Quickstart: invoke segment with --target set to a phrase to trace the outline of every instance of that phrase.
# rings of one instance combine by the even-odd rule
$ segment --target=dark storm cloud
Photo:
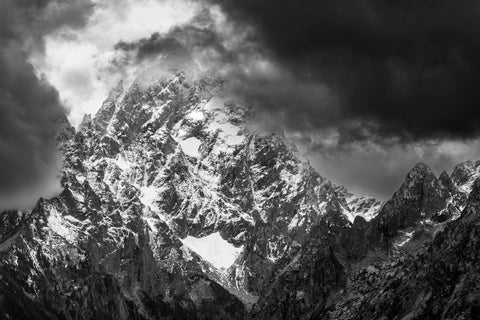
[[[477,134],[480,117],[480,23],[480,3],[472,0],[455,1],[449,0],[384,1],[370,0],[275,1],[271,0],[210,0],[221,5],[231,18],[245,25],[252,25],[257,29],[261,44],[268,48],[276,60],[291,71],[297,81],[292,83],[310,83],[312,89],[326,85],[331,91],[328,96],[317,101],[305,100],[304,93],[298,95],[298,103],[282,104],[274,95],[278,90],[270,91],[268,86],[253,92],[272,102],[272,111],[279,111],[298,118],[301,113],[312,127],[323,128],[326,124],[339,125],[346,121],[363,120],[376,124],[370,128],[373,134],[381,136],[397,136],[413,140],[436,137],[469,137]],[[358,132],[346,130],[351,139],[363,139],[364,135],[357,137]],[[337,102],[328,106],[322,105],[324,100]],[[306,122],[296,122],[302,127]]]
[[[42,78],[38,78],[33,67],[28,61],[30,54],[34,51],[42,50],[43,36],[61,27],[78,27],[84,24],[93,7],[89,1],[8,0],[1,0],[0,5],[0,192],[0,202],[5,202],[8,197],[15,197],[16,193],[28,190],[41,183],[51,171],[56,162],[55,138],[56,128],[54,124],[59,118],[65,116],[65,111],[60,104],[58,92]],[[0,203],[0,208],[4,208],[6,203]]]
[[[198,59],[202,59],[202,56],[208,56],[209,62],[217,67],[227,63],[231,63],[235,61],[240,53],[227,49],[224,45],[225,40],[222,34],[217,31],[211,16],[208,10],[202,10],[190,21],[184,25],[176,26],[165,34],[154,33],[149,37],[130,42],[121,41],[114,46],[114,50],[119,50],[127,52],[134,52],[137,62],[142,61],[148,58],[153,58],[165,52],[172,51],[182,52],[186,55],[192,54]]]

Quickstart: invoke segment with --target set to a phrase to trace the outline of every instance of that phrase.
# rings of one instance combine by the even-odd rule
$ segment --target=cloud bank
[[[400,185],[406,173],[417,161],[428,162],[438,174],[443,170],[449,171],[460,161],[479,158],[480,150],[478,141],[480,116],[480,66],[477,58],[480,53],[480,6],[477,1],[423,0],[397,3],[373,0],[340,1],[336,0],[294,2],[290,1],[254,0],[239,1],[227,0],[209,0],[224,11],[232,25],[255,30],[245,40],[255,49],[249,59],[237,61],[227,78],[235,92],[251,103],[268,123],[283,127],[296,142],[301,144],[320,173],[363,194],[372,194],[385,199]]]
[[[336,0],[294,2],[290,1],[256,0],[237,1],[229,0],[211,0],[221,5],[231,18],[242,24],[254,26],[258,33],[258,41],[269,50],[281,65],[288,69],[300,80],[326,85],[337,104],[328,108],[336,111],[326,114],[321,100],[316,103],[299,104],[295,106],[276,104],[276,109],[291,115],[301,113],[310,119],[310,125],[322,128],[328,123],[335,125],[357,120],[366,121],[375,124],[368,129],[374,134],[384,136],[395,136],[410,140],[444,137],[468,138],[477,134],[480,116],[480,90],[480,65],[477,58],[480,53],[480,6],[477,1],[424,0],[395,2],[372,0],[356,0],[352,1]],[[352,138],[359,139],[352,131]]]
[[[56,127],[55,122],[65,114],[58,97],[58,93],[43,77],[38,77],[28,58],[34,52],[42,53],[43,48],[43,36],[61,27],[79,27],[84,24],[92,8],[89,1],[63,1],[5,0],[0,3],[0,169],[0,209],[22,206],[31,201],[37,200],[39,196],[48,194],[58,187],[58,160],[55,144]]]
[[[384,198],[391,194],[409,169],[418,161],[426,161],[439,173],[442,169],[451,170],[456,162],[478,157],[479,149],[477,144],[480,94],[477,88],[480,83],[480,67],[476,61],[480,48],[478,6],[475,1],[425,0],[397,3],[374,0],[336,0],[295,2],[264,0],[187,0],[183,1],[159,0],[122,1],[120,6],[99,1],[85,27],[72,31],[59,30],[47,36],[44,59],[34,60],[34,64],[60,92],[60,100],[71,108],[70,119],[77,125],[85,113],[94,113],[119,79],[129,79],[165,49],[169,39],[176,39],[185,46],[203,70],[213,70],[224,77],[231,93],[253,107],[259,114],[260,126],[280,128],[302,145],[321,174],[366,194],[374,194]]]

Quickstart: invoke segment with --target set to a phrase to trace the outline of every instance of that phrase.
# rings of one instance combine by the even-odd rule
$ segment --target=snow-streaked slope
[[[180,281],[192,274],[213,279],[244,302],[258,295],[270,269],[277,263],[290,257],[292,250],[301,244],[315,225],[324,220],[330,225],[349,229],[356,215],[375,215],[377,204],[338,191],[334,184],[321,176],[281,133],[254,131],[249,123],[254,116],[251,109],[230,99],[222,87],[223,82],[216,78],[188,77],[188,73],[177,72],[152,78],[150,69],[142,80],[149,79],[149,85],[135,83],[129,87],[117,86],[94,117],[86,117],[79,131],[66,148],[65,183],[68,187],[67,204],[47,208],[48,232],[70,244],[80,244],[95,249],[94,260],[116,275],[128,276],[130,271],[121,268],[125,259],[151,259],[147,271],[149,278],[163,272],[180,277]],[[162,278],[166,285],[160,293],[172,302],[167,280]],[[140,258],[138,248],[145,250]],[[141,280],[151,284],[151,278]],[[362,205],[350,205],[356,201]]]
[[[256,271],[251,270],[261,257],[265,257],[264,263],[274,263],[286,255],[294,243],[299,243],[315,223],[324,218],[343,227],[351,226],[356,216],[362,216],[368,221],[377,213],[380,203],[371,198],[360,198],[338,188],[314,170],[309,163],[283,135],[270,132],[255,132],[249,124],[253,116],[250,109],[228,98],[221,88],[221,83],[211,79],[201,85],[178,74],[168,79],[164,79],[144,91],[134,86],[117,93],[111,103],[107,103],[91,121],[93,127],[108,127],[107,131],[94,132],[98,140],[108,142],[94,149],[85,165],[91,170],[103,163],[108,163],[102,174],[103,180],[115,194],[128,188],[151,213],[152,217],[164,220],[181,239],[189,236],[201,239],[220,231],[228,242],[240,246],[252,246],[260,251],[255,258],[232,265],[238,275],[232,281],[239,290],[247,291],[248,282],[254,280]],[[258,224],[270,226],[257,238],[253,237]],[[89,134],[87,129],[82,134]]]
[[[469,194],[476,179],[480,177],[480,161],[466,161],[456,166],[453,171],[451,177],[455,185],[464,193]]]

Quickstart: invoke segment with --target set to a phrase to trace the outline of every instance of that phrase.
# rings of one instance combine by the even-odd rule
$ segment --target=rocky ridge
[[[200,72],[189,55],[181,52],[163,55],[158,64],[142,74],[129,86],[119,83],[94,117],[86,117],[77,132],[64,120],[57,140],[65,159],[62,181],[64,192],[52,199],[41,199],[31,212],[8,211],[1,214],[0,239],[0,308],[3,317],[23,319],[226,319],[311,319],[330,317],[334,319],[394,319],[418,309],[408,300],[397,309],[388,307],[396,297],[406,294],[403,288],[427,282],[428,277],[417,279],[413,270],[442,261],[445,249],[438,239],[460,236],[460,225],[471,225],[475,219],[475,180],[480,169],[479,162],[468,162],[457,166],[451,175],[443,173],[437,178],[426,164],[419,164],[408,174],[404,183],[391,199],[382,204],[373,198],[358,197],[322,177],[281,133],[254,132],[251,128],[252,110],[229,97],[222,79]],[[476,258],[463,256],[458,260],[469,265]],[[459,265],[466,274],[477,272]]]

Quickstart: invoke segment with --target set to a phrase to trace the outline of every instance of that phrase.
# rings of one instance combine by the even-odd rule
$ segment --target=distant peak
[[[443,179],[446,178],[450,179],[450,177],[448,173],[444,170],[443,170],[439,177]]]
[[[430,167],[425,163],[424,162],[421,162],[417,163],[415,167],[414,166],[413,170],[430,171],[431,171]]]
[[[423,162],[418,162],[420,163],[416,164],[414,168],[409,172],[407,176],[407,180],[410,179],[427,176],[431,176],[430,175],[434,176],[433,172],[429,166]]]

